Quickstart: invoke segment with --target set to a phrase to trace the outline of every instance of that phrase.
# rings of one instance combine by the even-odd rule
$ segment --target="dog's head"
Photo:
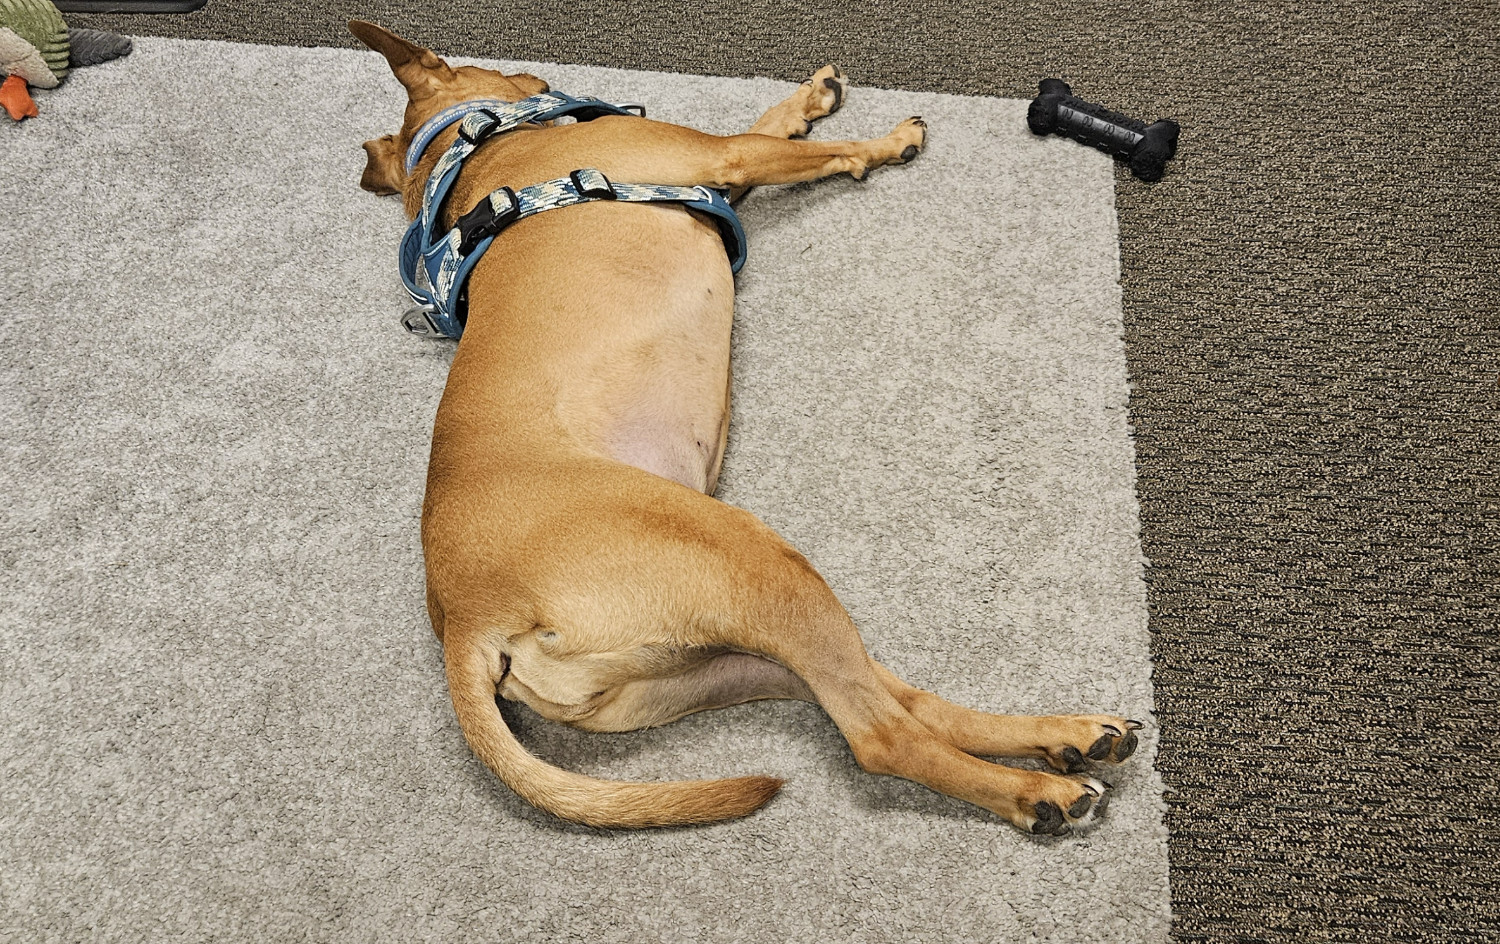
[[[428,119],[450,105],[476,98],[490,98],[515,101],[550,90],[546,82],[526,73],[508,75],[492,70],[469,66],[453,67],[430,50],[410,42],[372,23],[355,20],[349,23],[350,31],[365,44],[385,57],[395,76],[407,90],[408,102],[400,132],[363,143],[368,160],[360,182],[362,188],[378,194],[392,194],[404,192],[406,181],[404,158],[413,136]]]

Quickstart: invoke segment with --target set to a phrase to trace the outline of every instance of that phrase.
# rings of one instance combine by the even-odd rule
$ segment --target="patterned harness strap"
[[[401,243],[400,270],[408,292],[417,304],[402,317],[402,323],[411,333],[432,337],[460,338],[466,318],[464,288],[469,273],[496,236],[510,225],[538,213],[598,200],[629,202],[674,202],[709,215],[717,225],[736,274],[745,262],[746,240],[740,221],[723,194],[709,188],[613,183],[595,168],[582,168],[565,177],[528,186],[516,192],[505,186],[487,196],[445,233],[437,234],[442,205],[468,156],[487,139],[533,121],[547,121],[569,114],[583,121],[604,115],[629,114],[640,106],[614,105],[590,98],[577,98],[553,92],[512,103],[468,102],[447,109],[420,128],[407,155],[408,168],[414,167],[422,152],[441,129],[459,120],[459,136],[437,162],[425,186],[422,210],[408,228]]]
[[[482,113],[494,120],[495,126],[487,134],[501,133],[527,123],[546,121],[567,115],[586,120],[606,114],[634,114],[644,118],[644,107],[637,104],[614,105],[589,96],[576,97],[551,91],[514,102],[497,99],[472,99],[447,107],[426,121],[416,134],[408,148],[405,160],[406,173],[412,172],[431,141],[445,128],[476,113]]]

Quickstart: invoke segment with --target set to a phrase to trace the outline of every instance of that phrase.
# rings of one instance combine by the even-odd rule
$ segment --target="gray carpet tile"
[[[1024,836],[986,813],[905,782],[864,775],[824,715],[808,704],[756,704],[626,736],[588,735],[511,710],[522,741],[564,768],[635,780],[767,771],[790,777],[783,794],[758,815],[701,829],[603,833],[567,826],[525,806],[472,758],[447,706],[440,652],[425,620],[417,524],[430,419],[453,346],[404,336],[394,321],[408,303],[393,266],[400,204],[358,191],[359,142],[393,127],[404,101],[384,62],[372,53],[142,38],[130,60],[77,74],[14,133],[18,187],[1,194],[0,382],[8,431],[0,461],[17,494],[0,512],[0,676],[0,939],[67,940],[498,940],[999,941],[1160,944],[1171,926],[1162,784],[1153,767],[1154,724],[1130,762],[1100,771],[1115,787],[1099,827],[1068,841]],[[1107,158],[1061,141],[995,133],[1021,124],[1025,101],[861,89],[815,130],[827,139],[871,136],[918,112],[945,129],[917,161],[870,176],[756,190],[741,204],[753,261],[736,281],[734,420],[719,496],[769,521],[816,564],[849,609],[872,651],[900,673],[961,703],[1009,712],[1109,711],[1150,719],[1149,640],[1129,427],[1112,173]],[[744,128],[795,84],[535,63],[556,86],[647,104],[653,115],[722,133]],[[56,216],[90,219],[61,256],[47,237]],[[561,293],[590,273],[587,246],[556,271]],[[181,67],[216,81],[174,84]]]
[[[453,0],[428,5],[220,3],[191,18],[98,18],[124,30],[302,44],[350,44],[340,22],[350,14],[385,20],[446,51],[792,79],[813,63],[837,58],[856,79],[884,86],[1026,97],[1042,76],[1065,76],[1080,94],[1145,119],[1172,114],[1184,124],[1182,153],[1158,186],[1117,175],[1127,341],[1162,732],[1160,766],[1170,786],[1175,931],[1181,941],[1488,940],[1500,933],[1500,893],[1487,865],[1497,857],[1496,627],[1500,620],[1497,345],[1500,340],[1500,164],[1493,143],[1500,128],[1500,17],[1493,4],[1204,4],[1179,0],[1150,4],[746,4],[483,4]]]

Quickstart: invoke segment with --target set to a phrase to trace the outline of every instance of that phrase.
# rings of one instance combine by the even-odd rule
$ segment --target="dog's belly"
[[[594,426],[597,446],[612,458],[699,491],[712,492],[727,430],[733,285],[717,232],[702,221],[676,208],[626,208],[640,228],[623,232],[626,244],[666,246],[673,264],[650,269],[622,264],[623,273],[606,286],[605,311],[592,321],[594,329],[561,363],[568,373],[557,375],[561,415]]]
[[[434,460],[482,428],[508,428],[518,435],[507,448],[545,452],[577,446],[704,492],[712,491],[727,428],[729,366],[734,284],[715,228],[679,208],[621,206],[600,202],[531,218],[486,255],[471,277],[471,319],[454,360],[437,425]],[[577,254],[580,233],[590,236],[587,275],[560,279],[554,268],[527,260],[567,258]]]
[[[716,417],[703,410],[698,416],[678,416],[674,398],[663,396],[658,403],[646,402],[620,418],[606,436],[606,447],[617,460],[700,491],[710,492],[721,455],[722,429],[727,420],[727,410],[720,410]]]

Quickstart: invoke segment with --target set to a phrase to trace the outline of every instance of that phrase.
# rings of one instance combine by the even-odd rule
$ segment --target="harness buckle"
[[[588,199],[616,200],[617,196],[608,178],[595,168],[581,168],[570,172],[569,177],[578,194]]]
[[[490,136],[499,125],[500,118],[488,109],[479,109],[466,116],[460,123],[458,129],[458,135],[471,145],[477,146]],[[471,132],[471,125],[478,129]],[[479,120],[474,120],[476,116],[481,116]]]
[[[502,187],[483,199],[471,210],[458,219],[455,226],[460,235],[458,251],[462,255],[468,255],[484,240],[497,235],[521,215],[519,202],[514,191],[508,187]]]
[[[435,305],[423,304],[408,309],[401,318],[401,324],[410,333],[418,336],[430,338],[440,338],[445,336],[438,326],[433,317],[436,311]]]

